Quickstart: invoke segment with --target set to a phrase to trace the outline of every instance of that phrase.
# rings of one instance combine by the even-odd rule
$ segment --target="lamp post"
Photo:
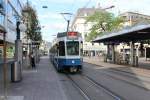
[[[3,52],[4,50],[3,59],[4,64],[3,67],[3,78],[4,84],[3,82],[4,88],[4,100],[7,100],[7,60],[6,56],[7,58],[6,51],[6,33],[4,33],[3,36]]]
[[[3,64],[4,62],[3,67],[3,79],[4,93],[4,97],[2,97],[2,99],[7,100],[7,90],[8,86],[7,77],[7,57],[6,53],[7,55],[6,50],[6,45],[7,47],[6,39],[7,25],[7,13],[6,9],[4,9],[5,6],[6,8],[8,1],[6,0],[4,2],[4,7],[2,5],[1,12],[3,15],[4,13],[4,26],[5,32],[3,32],[3,53],[4,51],[3,56]]]

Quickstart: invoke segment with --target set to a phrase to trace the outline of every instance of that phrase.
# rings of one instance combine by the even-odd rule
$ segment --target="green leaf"
[[[114,30],[120,29],[122,27],[121,24],[122,23],[124,22],[123,18],[117,17],[114,16],[114,14],[104,11],[96,11],[93,15],[86,17],[86,23],[91,22],[93,23],[93,25],[90,30],[90,31],[86,37],[85,36],[86,40],[86,41],[90,41],[96,38],[96,37],[101,35],[107,32],[110,32]]]

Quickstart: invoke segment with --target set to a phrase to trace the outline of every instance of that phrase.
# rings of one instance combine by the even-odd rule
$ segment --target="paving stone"
[[[2,97],[1,95],[0,100],[24,100],[24,96],[7,96],[6,99],[3,95]]]

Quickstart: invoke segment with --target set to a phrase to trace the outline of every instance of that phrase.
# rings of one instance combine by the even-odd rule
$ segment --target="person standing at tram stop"
[[[30,60],[32,68],[35,69],[36,68],[35,61],[35,57],[32,51],[30,54]]]

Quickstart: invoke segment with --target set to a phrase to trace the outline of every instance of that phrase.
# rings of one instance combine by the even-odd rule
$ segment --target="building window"
[[[17,6],[17,10],[20,15],[21,15],[22,9],[21,5],[20,5],[18,1]]]
[[[0,8],[4,9],[3,4],[3,0],[0,0]]]
[[[4,15],[0,15],[0,25],[2,25],[3,27],[4,23]]]
[[[10,0],[11,4],[15,7],[17,7],[18,0]]]
[[[84,13],[84,16],[87,16],[87,13]]]

